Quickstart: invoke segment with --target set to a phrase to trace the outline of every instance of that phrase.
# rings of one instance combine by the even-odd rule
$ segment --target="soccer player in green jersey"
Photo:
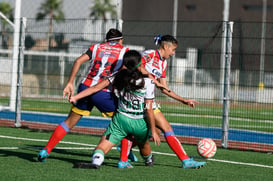
[[[100,142],[95,149],[92,158],[92,165],[98,169],[104,160],[104,155],[108,153],[112,147],[120,142],[124,138],[134,136],[146,164],[152,163],[152,156],[148,138],[151,136],[157,146],[160,144],[160,140],[159,136],[156,132],[154,115],[152,107],[152,103],[154,98],[154,85],[153,81],[141,73],[140,69],[141,59],[140,53],[134,50],[130,50],[123,56],[123,69],[109,78],[94,86],[85,90],[78,94],[70,97],[70,102],[74,103],[78,100],[88,95],[92,94],[108,85],[110,83],[113,85],[115,93],[118,98],[118,108],[111,121]],[[118,166],[120,168],[132,168],[132,165],[128,162],[119,161]]]

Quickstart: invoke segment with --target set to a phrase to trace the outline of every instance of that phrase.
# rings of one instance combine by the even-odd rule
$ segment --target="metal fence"
[[[226,71],[220,66],[223,53],[222,43],[223,33],[223,22],[178,22],[177,31],[178,47],[174,59],[168,60],[168,84],[175,92],[183,97],[200,101],[195,109],[190,109],[164,96],[160,92],[156,93],[164,114],[173,127],[176,134],[180,135],[185,143],[193,143],[195,138],[208,137],[221,141],[224,128],[222,123],[225,118],[225,101],[227,97],[229,102],[226,108],[229,115],[228,119],[229,123],[226,127],[228,132],[228,147],[265,151],[272,149],[273,141],[273,65],[272,61],[273,51],[272,38],[273,24],[268,22],[266,34],[264,39],[265,51],[261,52],[261,44],[263,40],[261,36],[261,23],[247,22],[234,22],[232,34],[231,65],[230,76],[228,80],[230,88],[226,98],[222,89],[224,82],[221,82],[221,72]],[[105,22],[86,19],[68,20],[60,24],[53,22],[53,32],[50,37],[52,41],[48,45],[48,21],[37,22],[33,19],[28,19],[25,34],[23,62],[22,103],[22,114],[31,112],[35,115],[29,120],[41,122],[40,118],[43,112],[60,113],[64,103],[61,99],[63,89],[68,79],[74,60],[88,49],[90,45],[94,43],[104,41],[105,32],[100,30],[116,27],[116,22],[111,20]],[[145,49],[156,48],[153,42],[153,37],[158,34],[172,34],[172,22],[124,21],[122,26],[125,46],[141,51]],[[0,103],[1,109],[0,118],[12,120],[13,117],[5,117],[8,111],[10,99],[17,99],[11,97],[12,47],[12,29],[2,39],[8,39],[8,48],[1,44],[0,56]],[[85,75],[86,67],[82,66],[78,74],[75,83],[75,89]],[[22,115],[22,121],[30,121],[23,116]],[[262,61],[264,61],[264,67],[260,67]],[[261,56],[265,57],[261,61]],[[69,106],[66,111],[69,112]],[[37,111],[41,113],[36,115]]]

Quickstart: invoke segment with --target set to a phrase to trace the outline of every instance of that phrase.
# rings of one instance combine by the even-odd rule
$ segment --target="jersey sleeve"
[[[153,81],[149,78],[145,78],[145,89],[146,87],[145,99],[154,99],[155,95],[154,96],[155,85]]]
[[[95,46],[95,44],[94,44],[92,45],[91,45],[85,53],[86,54],[89,56],[89,59],[93,58],[92,57],[92,53]]]
[[[92,57],[92,52],[89,48],[85,53],[86,54],[89,56],[89,59],[93,58]]]

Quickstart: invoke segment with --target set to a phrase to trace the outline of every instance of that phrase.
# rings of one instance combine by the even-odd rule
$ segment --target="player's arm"
[[[146,112],[146,116],[147,116],[149,122],[149,126],[151,131],[151,135],[155,143],[155,145],[160,145],[160,140],[159,136],[156,131],[155,122],[154,113],[152,107],[153,100],[151,99],[147,99],[145,100],[146,110],[145,108]]]
[[[69,102],[74,103],[80,99],[93,94],[101,90],[106,87],[110,84],[110,81],[107,79],[105,79],[101,81],[95,85],[86,89],[75,95],[70,97],[69,100]]]
[[[160,78],[160,82],[163,86],[164,84],[164,87],[166,87],[171,91],[167,91],[167,89],[162,89],[162,93],[163,93],[168,96],[180,102],[193,108],[195,107],[195,103],[199,103],[198,102],[190,99],[185,99],[175,93],[169,89],[167,85],[166,78]]]
[[[140,66],[139,69],[140,72],[144,75],[148,77],[153,80],[157,88],[162,89],[160,90],[167,89],[165,90],[170,91],[169,88],[160,83],[159,81],[155,79],[153,75],[146,70],[143,66]]]
[[[75,61],[72,67],[72,68],[68,82],[66,86],[63,91],[63,97],[64,99],[66,95],[68,95],[68,99],[73,93],[73,83],[77,73],[81,65],[82,64],[87,61],[90,60],[89,56],[86,54],[81,55],[79,58],[78,57]]]

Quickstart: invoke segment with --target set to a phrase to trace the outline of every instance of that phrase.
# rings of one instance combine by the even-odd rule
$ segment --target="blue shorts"
[[[102,91],[98,91],[98,92],[89,96],[83,98],[77,101],[75,105],[72,106],[72,111],[78,114],[83,115],[90,115],[90,113],[92,110],[94,106],[101,112],[105,114],[102,115],[112,116],[113,112],[115,112],[115,111],[117,107],[117,97],[111,92]],[[83,84],[80,84],[78,89],[78,93],[88,88],[90,88],[89,87]]]

